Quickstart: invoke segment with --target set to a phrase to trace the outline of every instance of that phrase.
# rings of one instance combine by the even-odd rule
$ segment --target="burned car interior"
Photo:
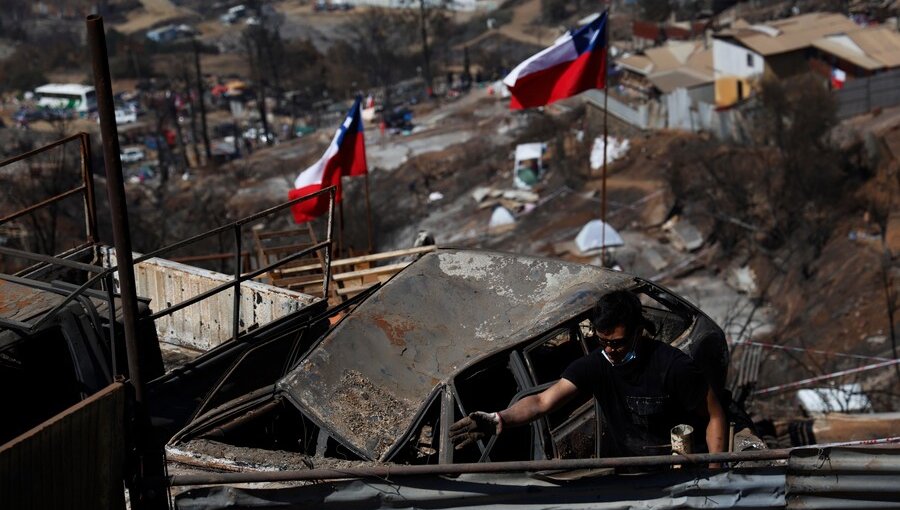
[[[312,346],[274,385],[240,395],[222,383],[207,397],[200,416],[173,437],[172,444],[203,438],[238,446],[289,451],[311,457],[421,464],[603,457],[602,412],[588,394],[529,426],[511,429],[499,437],[454,452],[447,438],[449,425],[472,410],[497,410],[553,384],[569,364],[598,347],[586,320],[597,297],[614,289],[631,289],[643,300],[648,335],[679,348],[696,358],[718,362],[706,372],[713,388],[722,388],[727,364],[727,346],[721,329],[695,307],[662,287],[626,274],[592,266],[499,253],[443,249],[424,256],[365,298]]]

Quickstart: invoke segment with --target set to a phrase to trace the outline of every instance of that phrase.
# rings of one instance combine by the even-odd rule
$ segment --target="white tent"
[[[507,225],[515,224],[515,219],[511,212],[504,207],[500,206],[494,209],[489,222],[489,228],[495,228]]]
[[[603,248],[604,242],[607,248],[622,246],[624,245],[624,241],[618,232],[612,227],[600,220],[593,220],[586,223],[576,237],[575,242],[579,251],[583,254]]]

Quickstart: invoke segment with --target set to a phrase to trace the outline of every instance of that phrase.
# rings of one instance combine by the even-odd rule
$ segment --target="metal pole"
[[[607,161],[608,139],[608,101],[609,87],[607,81],[608,76],[607,67],[609,64],[609,7],[607,4],[606,19],[604,26],[605,36],[605,60],[603,68],[604,80],[603,135],[603,144],[602,188],[601,195],[602,204],[601,219],[603,224],[601,231],[601,266],[605,267],[607,262],[605,241],[607,214]]]
[[[90,136],[86,133],[81,133],[80,136],[82,167],[82,175],[85,188],[85,195],[84,199],[85,203],[86,225],[89,237],[88,241],[92,243],[98,242],[96,210],[96,202],[94,192],[94,188],[93,175],[91,169],[92,155],[91,157]]]
[[[148,486],[146,480],[165,474],[165,456],[161,448],[153,444],[151,423],[144,401],[144,389],[136,334],[137,304],[130,234],[113,100],[103,20],[101,16],[91,15],[86,18],[87,36],[91,54],[96,96],[99,114],[110,208],[120,285],[120,300],[123,320],[127,362],[132,389],[134,393],[134,406],[130,416],[128,478],[125,483],[130,489],[131,508],[137,510],[151,509],[158,510],[166,509],[168,505],[165,492]]]
[[[202,133],[205,150],[207,164],[211,161],[212,157],[209,137],[208,132],[205,104],[205,94],[201,70],[198,44],[196,38],[193,39],[194,62],[197,79],[197,88],[198,98],[201,120]],[[237,137],[237,133],[235,133],[235,140]]]
[[[752,450],[735,453],[726,452],[709,454],[667,455],[635,457],[566,459],[560,460],[526,461],[420,465],[385,465],[340,469],[322,469],[226,473],[205,473],[186,475],[176,475],[168,477],[169,486],[210,485],[263,482],[329,480],[336,480],[360,478],[389,478],[393,476],[443,476],[463,474],[556,471],[633,467],[658,467],[676,465],[694,465],[701,467],[708,464],[784,460],[789,459],[793,451],[846,446],[867,446],[891,444],[900,441],[900,435],[881,439],[821,444],[773,450]],[[864,465],[852,467],[859,469],[872,469]]]
[[[129,376],[134,389],[136,402],[142,403],[144,390],[139,359],[136,331],[137,303],[133,267],[133,259],[120,153],[109,70],[106,43],[102,16],[90,15],[86,20],[88,41],[91,53],[95,86],[102,138],[107,187],[119,275],[120,293]]]
[[[236,340],[239,334],[240,320],[240,308],[241,294],[240,290],[241,284],[241,253],[242,249],[241,228],[240,224],[234,227],[235,241],[235,260],[233,298],[233,338]]]
[[[423,72],[426,83],[427,94],[429,100],[433,92],[433,81],[431,73],[426,21],[426,14],[424,0],[420,0],[420,19],[423,53],[423,63],[424,67]],[[450,84],[447,85],[449,88]]]
[[[578,459],[447,464],[375,466],[341,469],[320,469],[266,472],[210,473],[170,476],[169,483],[173,486],[288,481],[331,480],[374,477],[387,478],[395,476],[450,475],[477,473],[489,473],[553,471],[631,467],[652,467],[673,465],[721,463],[725,462],[782,460],[789,458],[791,449],[759,450],[750,452],[613,458],[592,458]]]
[[[372,213],[371,211],[370,198],[369,177],[368,170],[365,175],[365,196],[367,213],[368,233],[368,250],[369,254],[374,253],[373,228]]]

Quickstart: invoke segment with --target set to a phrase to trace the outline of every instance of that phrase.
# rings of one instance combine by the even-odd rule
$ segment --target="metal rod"
[[[608,103],[609,87],[607,81],[608,77],[607,68],[609,64],[609,25],[610,21],[609,14],[609,5],[607,5],[606,18],[604,25],[605,41],[605,60],[603,68],[604,78],[603,136],[603,141],[604,145],[603,150],[602,185],[601,198],[602,202],[601,219],[603,223],[601,231],[601,266],[606,268],[607,260],[607,250],[605,241],[607,228],[606,224],[607,218],[607,171],[608,163],[607,159],[608,141]]]
[[[242,259],[241,254],[242,248],[241,229],[241,225],[235,225],[234,229],[235,245],[235,261],[233,291],[233,314],[232,329],[233,337],[236,341],[239,335],[240,327],[241,281]]]
[[[309,200],[324,194],[333,194],[334,185],[330,187],[296,198],[222,226],[175,243],[143,255],[134,260],[135,264],[142,262],[208,237],[231,230],[236,225],[243,225],[284,209],[302,201]]]
[[[115,298],[114,294],[112,273],[107,273],[104,278],[108,302],[108,313],[109,331],[112,372],[114,378],[122,375],[119,371],[118,365],[116,339],[115,304]]]
[[[0,224],[8,222],[30,213],[36,210],[61,200],[85,190],[85,186],[84,185],[76,187],[25,208],[4,217],[0,218]]]
[[[328,188],[329,192],[329,210],[327,222],[327,236],[325,250],[325,269],[323,281],[323,299],[328,300],[329,285],[331,278],[331,268],[334,220],[334,204],[336,196],[336,188],[332,186]]]
[[[83,263],[57,257],[46,255],[0,246],[0,253],[25,259],[53,264],[61,266],[93,273],[102,273],[107,270],[103,267]]]
[[[365,197],[367,214],[368,234],[368,250],[369,254],[373,253],[374,249],[373,223],[372,218],[372,214],[370,200],[369,175],[368,170],[365,175]]]
[[[115,107],[113,99],[103,19],[97,15],[89,15],[86,19],[88,44],[91,52],[95,90],[102,137],[107,186],[119,276],[120,300],[128,361],[129,377],[134,388],[135,401],[142,404],[144,395],[144,384],[141,372],[136,330],[137,312],[137,301],[134,277],[133,259],[117,129],[115,119]]]
[[[81,137],[83,133],[77,133],[79,134],[71,135],[36,149],[14,156],[0,162],[0,167],[5,166],[34,156]]]
[[[285,481],[330,480],[354,478],[435,475],[453,475],[475,473],[499,473],[523,471],[555,471],[628,467],[651,467],[681,464],[703,464],[727,462],[780,460],[789,458],[791,449],[761,450],[738,453],[699,454],[680,456],[671,455],[639,457],[570,459],[562,460],[498,462],[448,464],[379,466],[342,469],[321,469],[263,472],[225,473],[208,473],[170,476],[169,481],[171,486],[201,485]]]
[[[86,227],[88,235],[88,242],[95,243],[99,240],[97,223],[96,208],[96,203],[92,167],[92,156],[90,142],[90,136],[86,133],[80,133],[81,145],[82,171],[83,184],[85,189],[85,203]]]
[[[729,452],[706,454],[643,456],[639,457],[593,458],[554,460],[421,465],[384,465],[342,469],[319,469],[265,472],[221,473],[202,473],[187,475],[175,475],[168,478],[169,486],[208,485],[239,483],[289,481],[331,480],[374,477],[383,478],[394,476],[418,476],[427,475],[438,476],[480,473],[492,473],[554,471],[633,467],[657,467],[688,464],[701,465],[717,463],[785,460],[791,458],[792,451],[845,446],[867,446],[899,442],[900,437],[895,436],[881,439],[823,444],[771,450],[755,450],[733,453]],[[865,464],[853,465],[849,462],[840,468],[865,468]]]

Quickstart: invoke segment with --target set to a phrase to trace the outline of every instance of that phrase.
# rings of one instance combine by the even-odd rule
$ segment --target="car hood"
[[[441,250],[427,254],[400,272],[334,327],[302,362],[277,383],[277,389],[346,446],[368,459],[382,459],[410,426],[422,404],[437,386],[448,382],[456,374],[478,360],[536,336],[589,309],[603,293],[633,285],[633,276],[592,266],[547,259],[481,251]]]

